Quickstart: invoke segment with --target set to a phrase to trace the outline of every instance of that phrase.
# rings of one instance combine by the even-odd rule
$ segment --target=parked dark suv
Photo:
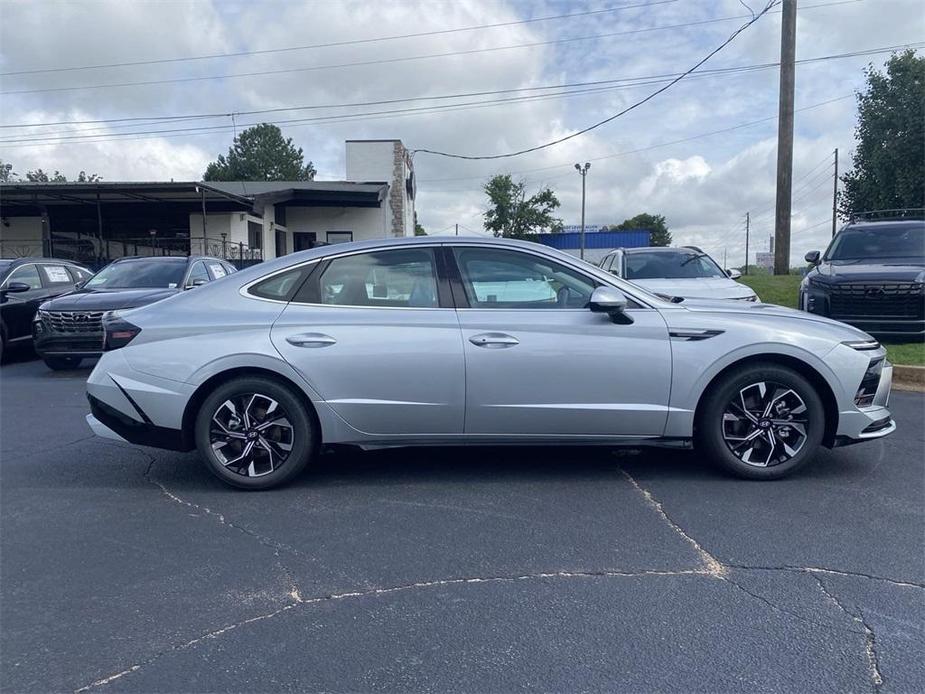
[[[90,270],[71,261],[48,258],[20,258],[16,259],[0,259],[0,360],[7,346],[32,339],[32,322],[40,303],[61,294],[73,290],[77,284],[90,278],[92,274]]]
[[[806,254],[806,260],[813,265],[801,284],[799,306],[803,310],[822,315],[851,324],[873,335],[888,337],[922,338],[925,334],[925,220],[903,220],[899,221],[869,221],[850,223],[838,232],[823,255],[817,250]]]
[[[235,272],[235,268],[227,261],[204,256],[166,257],[130,257],[113,261],[76,290],[41,305],[33,323],[35,349],[49,367],[56,370],[76,368],[82,359],[101,356],[104,348],[102,320],[107,311],[126,309],[147,305]]]

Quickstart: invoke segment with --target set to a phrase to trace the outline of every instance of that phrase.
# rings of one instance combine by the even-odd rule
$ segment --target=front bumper
[[[93,358],[101,356],[103,352],[103,331],[70,331],[66,332],[58,331],[38,317],[33,323],[33,342],[36,353],[41,357],[52,356],[62,356],[86,358]]]
[[[893,366],[888,363],[883,366],[876,393],[870,406],[841,411],[839,415],[839,425],[833,446],[842,446],[885,437],[894,432],[897,427],[888,408],[893,374]]]

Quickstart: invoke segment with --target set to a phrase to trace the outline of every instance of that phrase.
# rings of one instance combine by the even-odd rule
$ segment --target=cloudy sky
[[[764,0],[589,0],[536,2],[525,0],[327,1],[257,0],[0,2],[0,125],[134,118],[149,120],[5,128],[0,133],[0,158],[21,174],[30,169],[60,170],[71,178],[81,169],[115,180],[198,180],[208,162],[228,149],[235,128],[262,121],[277,122],[314,163],[322,180],[344,178],[344,139],[401,138],[408,147],[480,155],[509,152],[552,140],[612,115],[664,85],[665,76],[687,70],[744,23]],[[676,243],[698,244],[733,265],[744,260],[744,214],[752,212],[753,250],[766,250],[773,223],[777,90],[777,70],[771,68],[696,74],[632,112],[588,134],[541,151],[505,160],[463,161],[417,154],[418,218],[430,232],[452,226],[480,230],[486,200],[480,186],[494,173],[509,173],[526,180],[531,191],[547,185],[557,191],[564,223],[579,223],[581,182],[573,163],[589,161],[587,223],[617,223],[642,211],[666,215]],[[863,85],[866,64],[882,65],[888,52],[808,62],[797,66],[792,259],[824,244],[830,234],[832,151],[839,147],[842,167],[850,163],[856,113],[853,92]],[[914,43],[925,39],[925,4],[920,0],[799,0],[797,60],[803,60]],[[781,14],[772,11],[706,64],[704,70],[765,65],[778,59]],[[168,120],[154,118],[241,112],[241,116]],[[251,116],[241,111],[313,107]],[[93,66],[133,62],[146,64],[84,69]],[[438,31],[432,35],[362,41]],[[399,99],[394,104],[347,105]]]

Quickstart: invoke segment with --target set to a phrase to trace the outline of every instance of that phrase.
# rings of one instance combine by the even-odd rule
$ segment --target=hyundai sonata
[[[436,240],[424,237],[326,246],[269,261],[151,305],[104,316],[106,352],[88,379],[89,424],[99,435],[180,451],[197,449],[209,470],[230,485],[261,490],[293,479],[329,444],[354,444],[368,449],[387,446],[536,443],[693,447],[735,474],[754,479],[778,478],[808,463],[820,445],[834,446],[884,437],[896,428],[887,407],[892,374],[884,349],[864,332],[829,319],[776,306],[749,302],[668,302],[627,281],[558,251],[526,242],[477,239]]]

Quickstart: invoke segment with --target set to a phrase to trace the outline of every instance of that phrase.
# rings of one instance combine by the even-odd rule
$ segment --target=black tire
[[[80,357],[54,356],[47,356],[42,359],[49,368],[56,371],[67,370],[72,370],[78,368],[82,360]]]
[[[825,428],[825,409],[820,396],[812,384],[795,370],[775,364],[751,364],[732,371],[712,385],[699,410],[695,434],[696,449],[704,453],[727,471],[742,478],[760,480],[778,479],[793,473],[811,460],[822,440]],[[767,409],[776,410],[765,415]]]
[[[284,484],[300,474],[314,457],[318,448],[318,432],[303,400],[289,387],[269,378],[259,377],[239,377],[221,384],[203,402],[195,422],[195,439],[197,447],[208,469],[226,484],[249,490],[264,490]],[[244,416],[245,410],[250,412],[249,418]],[[212,444],[220,444],[217,451]]]

